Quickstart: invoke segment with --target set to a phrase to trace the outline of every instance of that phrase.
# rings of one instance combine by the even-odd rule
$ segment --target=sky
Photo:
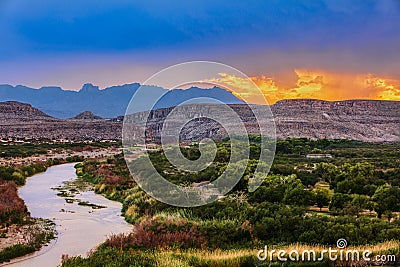
[[[0,84],[23,85],[38,88],[42,86],[60,86],[65,89],[79,90],[84,83],[92,83],[104,88],[109,86],[144,81],[155,73],[169,66],[187,61],[200,60],[216,61],[236,68],[247,75],[261,89],[268,101],[273,103],[281,99],[296,98],[316,98],[328,100],[359,99],[381,99],[400,100],[400,0],[280,0],[253,1],[221,0],[166,1],[100,0],[0,0]],[[246,83],[239,77],[226,73],[219,73],[209,81],[223,82],[233,87],[239,96],[246,96]],[[257,103],[257,97],[247,96],[250,102]]]

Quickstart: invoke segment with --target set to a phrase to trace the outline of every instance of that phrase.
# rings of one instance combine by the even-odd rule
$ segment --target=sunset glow
[[[292,86],[286,87],[276,85],[280,82],[266,75],[256,76],[251,76],[250,80],[220,72],[220,77],[208,80],[211,82],[220,83],[230,87],[234,94],[239,96],[246,101],[253,103],[262,103],[260,96],[253,93],[249,93],[249,88],[255,84],[258,86],[266,100],[271,104],[283,99],[310,98],[328,100],[365,99],[390,100],[400,100],[400,80],[386,77],[382,77],[372,74],[336,73],[317,70],[297,69],[293,71],[295,72],[297,79],[296,83]]]

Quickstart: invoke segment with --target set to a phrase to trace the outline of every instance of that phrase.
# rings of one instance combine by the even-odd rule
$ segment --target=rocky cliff
[[[326,101],[306,99],[300,100],[286,100],[280,101],[273,105],[272,109],[277,127],[277,136],[281,138],[290,137],[331,138],[342,138],[369,141],[400,141],[400,101],[357,100],[337,101],[332,102]]]
[[[299,100],[282,100],[271,106],[273,117],[264,116],[258,123],[268,125],[273,119],[276,126],[276,138],[296,137],[319,138],[327,138],[336,139],[341,138],[368,141],[382,142],[387,141],[400,141],[400,101],[392,101],[360,100],[336,101],[333,102],[308,99]],[[2,102],[0,106],[0,137],[64,139],[83,140],[120,139],[122,130],[122,118],[107,120],[64,120],[53,118],[36,109],[29,105],[16,102]],[[232,128],[237,127],[239,122],[232,119],[231,111],[222,110],[216,105],[192,105],[183,107],[179,120],[185,120],[189,121],[180,133],[182,139],[191,140],[208,137],[219,138],[226,136],[226,132],[219,123],[213,120],[203,118],[204,108],[212,113],[217,113],[221,121],[228,124]],[[159,139],[164,119],[174,108],[164,108],[150,112],[149,121],[145,112],[136,113],[127,117],[126,120],[132,122],[135,127],[143,127],[147,121],[147,130],[148,138]],[[255,134],[259,133],[259,127],[249,106],[239,104],[230,106],[234,112],[238,114],[249,133]],[[263,109],[258,106],[250,106],[257,112]],[[273,129],[268,129],[270,135]]]
[[[281,139],[289,137],[303,137],[317,139],[321,138],[338,139],[349,139],[380,142],[385,141],[400,141],[400,102],[396,101],[354,100],[332,102],[310,99],[301,99],[297,100],[282,100],[271,106],[273,117],[263,114],[258,122],[262,125],[271,125],[271,120],[274,120],[277,138]],[[207,112],[218,115],[220,123],[212,120],[200,119],[205,110],[203,105],[191,105],[180,111],[180,120],[188,120],[192,118],[198,118],[188,123],[182,130],[180,138],[188,140],[206,138],[225,137],[226,133],[220,125],[226,123],[232,128],[238,128],[241,122],[233,119],[230,111],[219,109],[217,105],[207,105]],[[234,112],[239,115],[250,134],[259,134],[259,128],[251,108],[255,113],[265,113],[261,106],[230,105]],[[166,116],[174,109],[172,108],[153,110],[149,115],[147,136],[156,139],[160,139],[160,132]],[[133,124],[142,125],[145,120],[146,113],[142,112],[127,117]],[[267,128],[267,133],[272,135],[272,129]]]

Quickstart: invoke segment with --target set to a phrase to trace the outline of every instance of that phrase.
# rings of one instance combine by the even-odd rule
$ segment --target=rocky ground
[[[9,247],[18,244],[27,244],[35,242],[35,237],[40,233],[44,233],[50,235],[55,235],[54,225],[51,221],[35,218],[28,219],[33,223],[31,224],[21,225],[17,225],[13,224],[9,226],[0,229],[0,251],[7,247]]]

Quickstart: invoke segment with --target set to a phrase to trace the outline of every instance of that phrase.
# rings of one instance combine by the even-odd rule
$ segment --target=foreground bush
[[[26,214],[27,210],[23,200],[19,197],[17,192],[17,188],[15,184],[11,182],[4,181],[0,179],[0,223],[17,223],[21,222]]]
[[[16,245],[11,246],[4,249],[0,251],[0,263],[8,261],[14,258],[22,256],[33,252],[36,250],[35,246],[29,244],[29,245],[20,244],[16,244]]]
[[[171,216],[164,218],[156,217],[144,220],[136,225],[134,232],[127,235],[123,234],[111,236],[106,242],[106,245],[115,248],[124,248],[128,247],[139,248],[179,248],[179,249],[204,247],[206,242],[198,230],[196,223],[180,218],[175,218]]]

